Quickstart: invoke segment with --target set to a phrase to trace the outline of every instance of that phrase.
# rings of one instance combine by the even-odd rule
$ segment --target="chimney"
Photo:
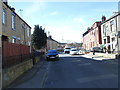
[[[106,21],[106,17],[104,16],[102,16],[102,22]]]
[[[7,5],[8,5],[8,0],[1,0]]]
[[[11,7],[12,11],[16,12],[15,11],[15,8],[12,7],[12,9]]]
[[[52,36],[50,34],[49,39],[52,39]]]

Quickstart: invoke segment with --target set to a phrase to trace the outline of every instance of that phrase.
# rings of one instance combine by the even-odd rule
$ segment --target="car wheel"
[[[49,58],[46,58],[47,61],[49,61]]]

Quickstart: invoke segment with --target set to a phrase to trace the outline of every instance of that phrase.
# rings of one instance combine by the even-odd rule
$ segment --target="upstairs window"
[[[114,21],[113,19],[110,23],[110,27],[111,31],[114,31]]]
[[[12,13],[12,29],[15,30],[15,15],[16,14]]]
[[[4,7],[2,10],[2,23],[5,24],[6,24],[6,9]]]
[[[27,36],[30,37],[30,29],[31,28],[27,27]]]
[[[106,25],[104,23],[103,28],[103,34],[106,35]]]

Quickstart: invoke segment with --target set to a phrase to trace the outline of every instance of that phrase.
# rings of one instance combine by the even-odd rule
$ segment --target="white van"
[[[64,54],[65,53],[69,54],[70,53],[70,49],[72,48],[65,48],[64,50]]]

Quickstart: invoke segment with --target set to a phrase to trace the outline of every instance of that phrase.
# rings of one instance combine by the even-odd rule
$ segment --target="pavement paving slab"
[[[94,53],[88,53],[90,54],[80,55],[83,57],[89,58],[95,60],[101,60],[99,61],[106,60],[118,60],[116,59],[115,58],[115,54],[111,54],[103,53],[95,53],[95,55],[92,54]]]
[[[37,88],[35,87],[39,88],[42,88],[45,80],[44,81],[46,74],[45,70],[47,70],[45,62],[47,62],[45,60],[41,60],[33,66],[33,68],[28,71],[24,74],[22,75],[11,84],[7,87],[10,88]],[[37,80],[39,85],[35,85],[37,84],[33,82],[36,82]]]

